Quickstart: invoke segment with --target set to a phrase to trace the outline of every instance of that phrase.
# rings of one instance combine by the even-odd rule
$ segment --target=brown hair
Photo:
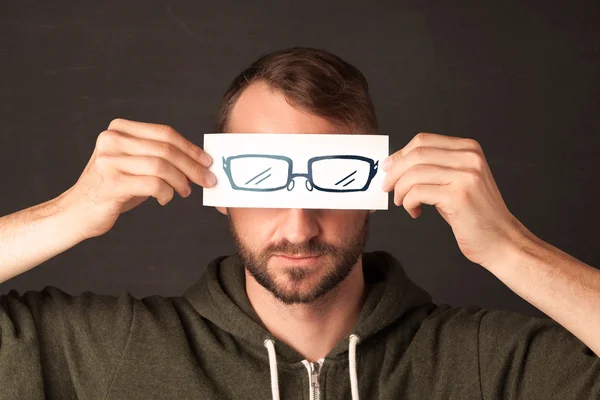
[[[288,102],[293,106],[322,117],[353,132],[366,134],[377,133],[378,123],[365,77],[357,68],[331,53],[323,50],[304,47],[295,47],[273,52],[262,56],[235,78],[224,95],[218,114],[216,132],[227,132],[229,117],[235,103],[244,89],[254,82],[262,80],[275,90],[282,92]]]

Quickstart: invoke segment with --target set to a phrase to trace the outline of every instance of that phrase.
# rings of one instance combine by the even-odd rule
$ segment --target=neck
[[[350,275],[335,288],[325,295],[310,304],[303,304],[287,305],[278,300],[246,271],[246,290],[249,300],[255,311],[267,329],[278,339],[294,349],[309,361],[315,361],[325,357],[338,342],[350,334],[356,323],[364,302],[365,292],[365,285],[362,266],[362,258],[359,258]]]

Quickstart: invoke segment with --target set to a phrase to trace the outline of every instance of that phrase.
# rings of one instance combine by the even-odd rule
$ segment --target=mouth
[[[274,256],[287,258],[292,259],[301,259],[312,258],[316,258],[320,256],[320,254],[274,254]]]
[[[296,265],[300,264],[304,264],[308,265],[312,263],[323,255],[316,254],[296,254],[292,255],[286,254],[276,254],[272,256],[284,262],[291,262]]]

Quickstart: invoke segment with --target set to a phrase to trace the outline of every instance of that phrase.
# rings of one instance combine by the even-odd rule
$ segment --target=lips
[[[300,260],[305,259],[316,258],[320,256],[321,255],[293,255],[279,254],[275,254],[275,256],[280,257],[282,257],[294,260]]]
[[[321,255],[287,255],[279,254],[274,256],[274,258],[282,263],[282,265],[291,266],[314,266],[316,262],[320,259]]]

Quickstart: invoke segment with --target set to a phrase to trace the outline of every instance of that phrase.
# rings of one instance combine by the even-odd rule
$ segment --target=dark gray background
[[[420,130],[473,138],[480,142],[508,208],[536,235],[591,265],[600,266],[597,227],[600,220],[597,158],[599,147],[600,4],[596,1],[437,1],[387,2],[343,1],[335,3],[316,1],[178,1],[6,1],[0,7],[1,102],[0,165],[0,216],[53,199],[74,184],[92,154],[97,136],[114,117],[169,124],[200,146],[204,132],[211,132],[220,98],[233,77],[256,58],[266,52],[295,45],[313,46],[330,50],[362,69],[369,82],[383,133],[390,135],[391,150],[401,149]],[[153,198],[122,216],[110,233],[82,243],[34,269],[0,285],[0,292],[38,290],[52,284],[74,294],[87,290],[114,295],[126,290],[139,297],[151,294],[178,295],[201,275],[209,259],[234,251],[225,218],[214,209],[203,207],[201,189],[196,186],[188,199],[176,198],[163,209]],[[458,306],[470,304],[542,315],[483,268],[468,261],[458,249],[451,230],[434,208],[425,207],[422,216],[414,221],[401,207],[373,214],[368,249],[384,249],[396,255],[416,282],[431,292],[435,300]]]

